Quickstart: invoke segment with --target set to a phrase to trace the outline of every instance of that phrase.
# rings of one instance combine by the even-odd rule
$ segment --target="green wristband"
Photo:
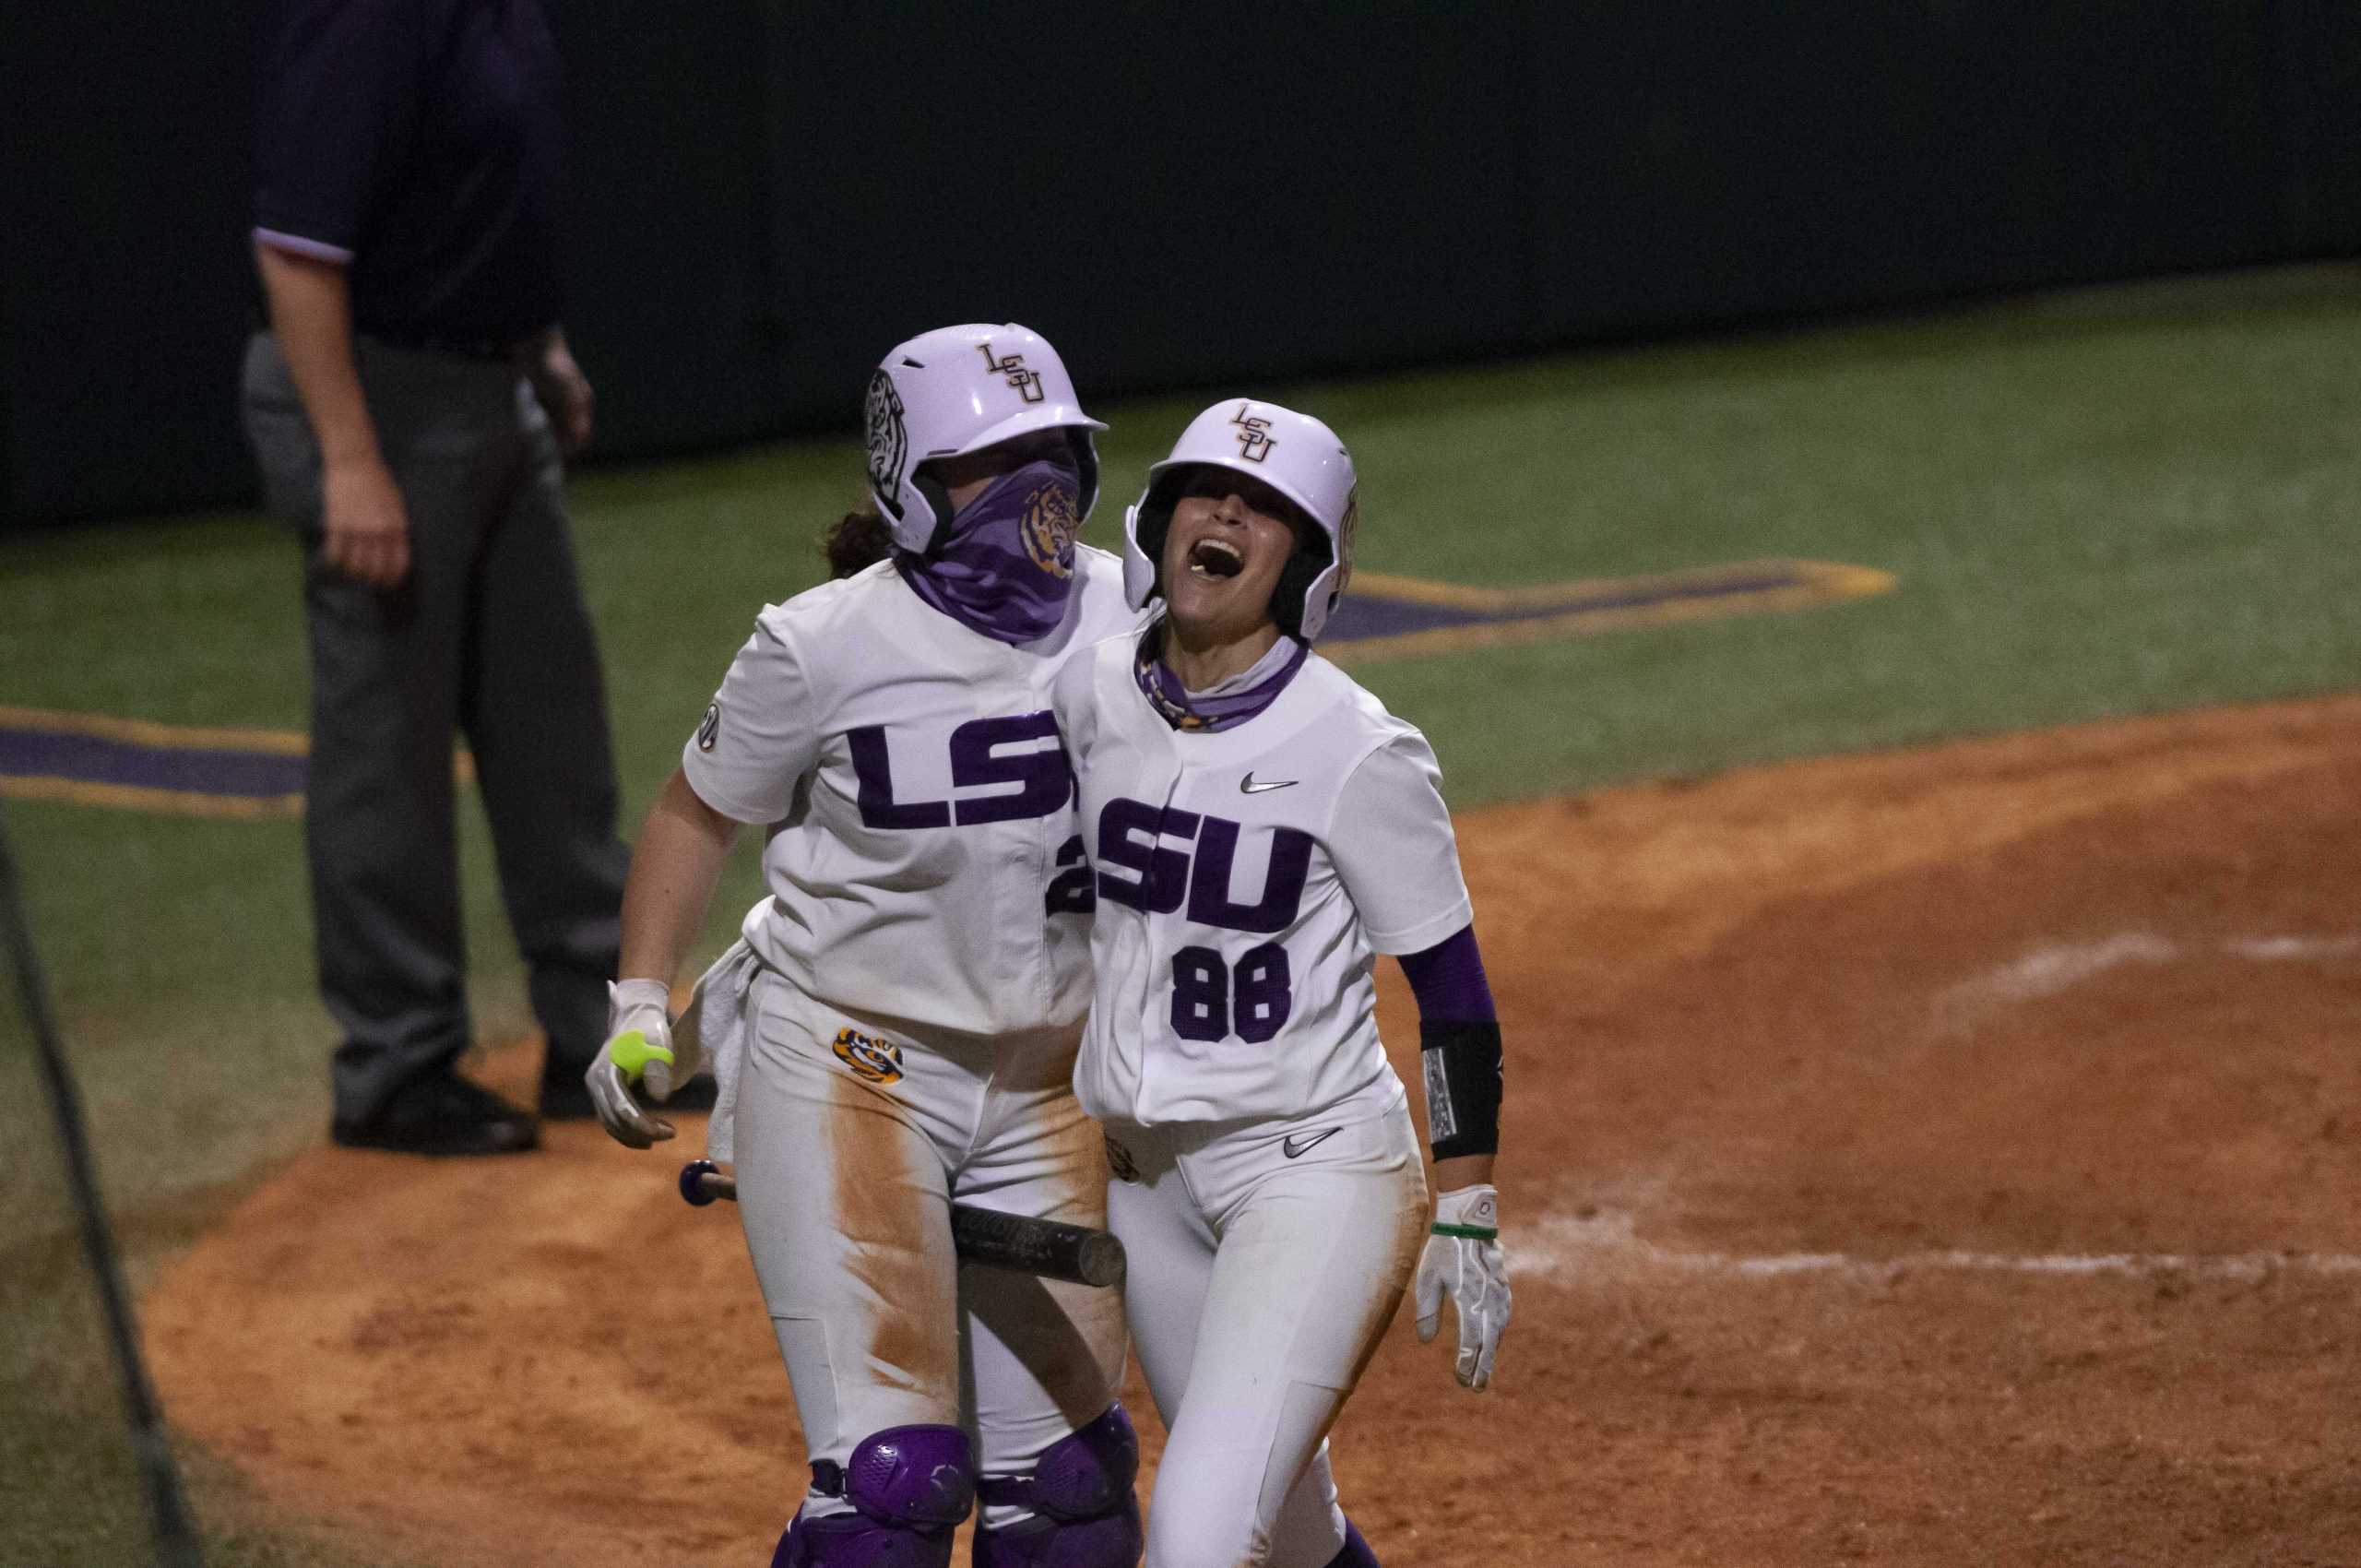
[[[1496,1241],[1498,1234],[1497,1229],[1493,1228],[1436,1222],[1430,1228],[1433,1235],[1483,1241]]]
[[[646,1065],[651,1061],[660,1061],[670,1066],[675,1059],[671,1050],[652,1045],[640,1030],[633,1029],[617,1036],[609,1045],[610,1056],[628,1081],[636,1082],[642,1077]]]

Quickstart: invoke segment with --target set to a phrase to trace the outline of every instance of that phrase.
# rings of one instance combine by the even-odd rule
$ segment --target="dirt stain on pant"
[[[868,1302],[866,1371],[880,1384],[940,1403],[942,1422],[957,1420],[958,1363],[955,1312],[956,1261],[949,1223],[947,1181],[921,1131],[908,1123],[892,1098],[848,1075],[836,1081],[829,1131],[833,1143],[833,1209],[839,1232],[847,1240],[847,1272]]]
[[[1392,1217],[1394,1229],[1382,1285],[1366,1297],[1364,1316],[1355,1334],[1358,1348],[1346,1392],[1358,1385],[1383,1339],[1386,1329],[1395,1316],[1415,1273],[1429,1230],[1429,1202],[1422,1169],[1413,1160],[1401,1176],[1397,1205]]]

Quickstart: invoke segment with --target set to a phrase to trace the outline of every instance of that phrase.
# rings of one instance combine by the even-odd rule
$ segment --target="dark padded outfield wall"
[[[1532,55],[1553,107],[1536,118],[1541,333],[1549,338],[1820,311],[2269,259],[2324,248],[2295,195],[2307,154],[2304,120],[2349,120],[2349,111],[2308,101],[2291,40],[2264,6],[2226,4],[2112,6],[2027,0],[1902,7],[1814,0],[1765,8],[1701,0],[1649,0],[1609,6],[1547,7]]]
[[[5,339],[6,517],[103,513],[243,495],[250,485],[235,417],[236,355],[252,307],[244,242],[246,142],[243,13],[260,0],[183,6],[132,0],[74,0],[74,4],[12,6],[0,33],[0,282]]]
[[[1026,28],[1012,32],[1003,8],[946,7],[921,48],[890,8],[841,3],[787,6],[773,39],[777,160],[787,198],[774,205],[782,297],[818,411],[843,418],[846,396],[885,342],[926,324],[1005,313],[1051,336],[1087,387],[1168,386],[1293,370],[1403,363],[1525,341],[1526,115],[1507,37],[1524,24],[1515,6],[1477,26],[1461,7],[1264,7],[1247,16],[1182,4],[1110,8],[1076,0],[1025,7]]]
[[[574,308],[568,334],[599,384],[602,452],[662,453],[777,432],[795,367],[795,340],[782,332],[777,260],[771,248],[777,204],[801,200],[776,176],[765,127],[772,87],[765,71],[773,6],[740,0],[666,6],[637,0],[544,0],[562,34],[574,115],[571,154],[576,243],[569,269]],[[848,302],[827,301],[819,308],[833,314]],[[795,243],[824,243],[815,232]]]
[[[547,0],[568,53],[575,109],[575,339],[601,388],[606,457],[676,452],[817,424],[848,427],[862,372],[881,345],[919,327],[973,315],[1023,318],[1062,342],[1081,381],[1106,393],[1473,357],[1493,351],[2244,263],[2349,255],[2361,239],[2361,8],[2330,0],[1968,0],[1918,6],[1819,0],[1770,8],[1704,0],[1273,7],[1247,16],[1168,2],[1112,9],[1065,0],[1014,8],[729,0],[686,8],[637,0]],[[233,359],[252,305],[243,245],[247,43],[261,0],[208,8],[87,0],[34,9],[0,46],[0,96],[20,133],[5,137],[6,354],[0,476],[10,517],[62,517],[246,497],[252,483],[232,417]]]

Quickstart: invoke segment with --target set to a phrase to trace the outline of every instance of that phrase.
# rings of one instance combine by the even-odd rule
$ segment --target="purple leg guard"
[[[1134,1568],[1145,1542],[1141,1514],[1134,1488],[1138,1461],[1137,1439],[1125,1410],[1116,1402],[1101,1416],[1044,1451],[1031,1475],[986,1479],[978,1492],[986,1503],[1026,1508],[1033,1517],[994,1529],[979,1523],[974,1541],[973,1568]]]
[[[1346,1520],[1346,1540],[1337,1554],[1327,1563],[1327,1568],[1381,1568],[1378,1559],[1350,1520]]]
[[[914,1425],[887,1429],[862,1440],[843,1467],[827,1460],[813,1464],[813,1488],[827,1495],[844,1497],[855,1513],[807,1518],[801,1509],[777,1544],[771,1568],[948,1568],[955,1527],[968,1515],[975,1494],[974,1467],[967,1439],[960,1429],[947,1426]]]

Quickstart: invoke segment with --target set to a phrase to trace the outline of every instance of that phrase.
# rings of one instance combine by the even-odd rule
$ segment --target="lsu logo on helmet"
[[[1241,403],[1237,413],[1228,422],[1240,429],[1237,438],[1240,447],[1240,456],[1245,461],[1264,463],[1278,442],[1269,433],[1272,422],[1268,417],[1249,417],[1249,403]]]
[[[1046,394],[1041,375],[1026,367],[1022,353],[1011,353],[995,357],[990,340],[978,345],[983,356],[988,372],[1004,375],[1008,386],[1017,391],[1025,403],[1038,403],[1045,400]]]
[[[901,1052],[898,1043],[876,1039],[849,1028],[843,1028],[838,1030],[832,1043],[833,1053],[857,1076],[867,1082],[888,1085],[903,1078]]]
[[[1070,578],[1074,574],[1074,542],[1078,526],[1072,492],[1063,483],[1049,482],[1037,487],[1025,502],[1021,523],[1021,535],[1027,556],[1038,568],[1056,578]]]

